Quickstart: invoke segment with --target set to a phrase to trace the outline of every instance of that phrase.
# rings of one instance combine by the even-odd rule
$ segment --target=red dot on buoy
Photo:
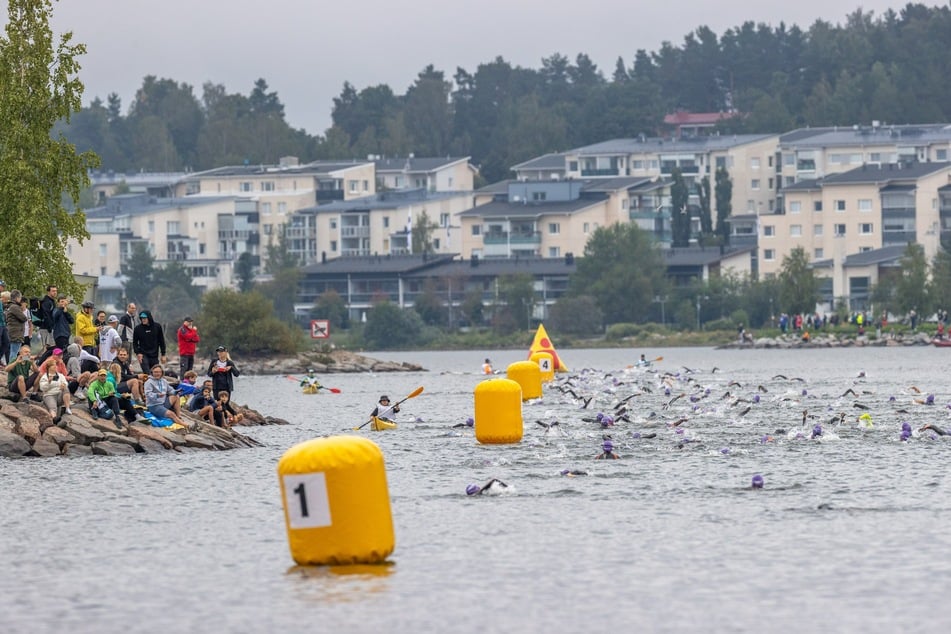
[[[551,345],[550,341],[546,338],[541,338],[539,342],[542,347],[546,348],[550,348],[552,346]]]

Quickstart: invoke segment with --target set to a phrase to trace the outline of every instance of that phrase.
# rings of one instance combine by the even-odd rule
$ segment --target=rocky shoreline
[[[811,335],[808,342],[802,340],[801,334],[789,334],[776,337],[755,338],[752,342],[742,342],[737,341],[717,346],[716,349],[783,349],[806,348],[886,347],[905,346],[923,346],[932,345],[933,337],[930,333],[921,332],[906,334],[884,333],[882,337],[856,336],[817,333]]]
[[[0,457],[38,457],[100,455],[114,456],[141,453],[183,452],[194,450],[224,450],[262,446],[259,442],[233,429],[220,428],[198,419],[183,408],[182,415],[190,428],[171,429],[151,426],[145,422],[137,422],[118,428],[114,421],[94,418],[84,403],[74,404],[71,414],[63,415],[59,425],[54,424],[52,417],[42,403],[30,400],[15,402],[6,388],[0,387]],[[422,367],[414,364],[380,361],[347,351],[336,350],[324,353],[316,352],[301,353],[297,357],[235,360],[243,375],[265,375],[302,374],[312,369],[320,373],[340,373],[422,371]],[[254,410],[234,404],[243,417],[238,426],[288,424],[285,420],[260,414]]]
[[[302,374],[311,369],[318,373],[404,372],[417,371],[426,371],[423,367],[411,363],[382,361],[344,350],[335,350],[327,352],[306,352],[290,357],[275,357],[243,359],[239,357],[234,360],[244,375],[265,375]]]

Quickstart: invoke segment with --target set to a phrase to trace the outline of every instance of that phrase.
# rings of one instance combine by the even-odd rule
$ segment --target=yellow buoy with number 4
[[[542,381],[540,368],[538,364],[532,361],[520,361],[510,364],[507,368],[507,378],[517,382],[521,387],[523,401],[542,397]]]
[[[530,356],[530,361],[535,363],[539,366],[542,382],[546,383],[554,380],[554,364],[552,355],[547,352],[533,352]]]
[[[387,483],[382,452],[374,442],[358,436],[335,436],[307,441],[290,448],[277,463],[290,551],[295,562],[301,565],[381,564],[394,550],[395,542]]]

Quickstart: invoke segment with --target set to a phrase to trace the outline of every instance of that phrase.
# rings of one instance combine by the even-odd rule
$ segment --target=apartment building
[[[233,196],[212,196],[173,198],[157,198],[144,194],[124,194],[109,198],[104,206],[85,211],[87,229],[91,236],[81,244],[73,238],[67,242],[67,255],[72,260],[74,273],[87,275],[121,277],[135,244],[145,245],[155,259],[156,267],[178,261],[189,271],[196,286],[207,289],[232,286],[233,280],[233,263],[242,252],[251,253],[255,263],[259,263],[259,248],[260,240],[257,207],[254,201]]]
[[[377,183],[377,190],[394,190],[419,189],[432,192],[472,192],[474,188],[474,180],[477,170],[469,161],[469,157],[419,158],[412,155],[406,158],[386,158],[374,157]]]
[[[821,179],[801,181],[784,188],[784,213],[759,217],[760,273],[773,276],[782,268],[782,259],[798,246],[803,248],[824,281],[823,292],[825,301],[841,297],[851,297],[853,310],[863,308],[870,288],[877,283],[880,267],[896,265],[908,243],[921,244],[929,260],[939,251],[942,237],[951,237],[951,162],[867,164],[848,171],[830,174]]]

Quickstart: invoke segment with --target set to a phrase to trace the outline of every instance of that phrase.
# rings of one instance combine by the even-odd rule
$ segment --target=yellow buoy
[[[395,542],[383,456],[379,447],[370,440],[355,436],[335,436],[307,441],[290,448],[279,460],[278,470],[290,550],[295,563],[302,565],[380,564],[394,550]]]
[[[475,404],[474,426],[476,439],[482,444],[494,444],[517,443],[523,438],[523,424],[521,411],[522,389],[518,382],[500,378],[483,381],[474,390]]]
[[[542,388],[541,371],[539,365],[532,361],[520,361],[510,364],[507,368],[507,378],[515,381],[521,386],[522,394],[522,401],[542,397]]]
[[[530,361],[535,363],[539,366],[542,382],[546,383],[552,381],[554,378],[554,367],[553,358],[551,354],[547,352],[533,352],[530,357]]]

